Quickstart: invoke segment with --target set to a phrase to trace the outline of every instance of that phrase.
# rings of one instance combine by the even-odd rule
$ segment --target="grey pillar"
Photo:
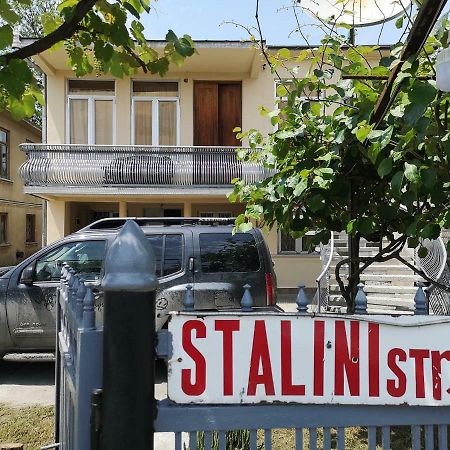
[[[134,221],[128,220],[108,251],[105,260],[105,275],[102,282],[104,294],[103,401],[101,450],[148,450],[153,449],[153,424],[156,404],[154,396],[155,322],[155,293],[158,283],[155,273],[155,259],[151,245],[138,225]]]

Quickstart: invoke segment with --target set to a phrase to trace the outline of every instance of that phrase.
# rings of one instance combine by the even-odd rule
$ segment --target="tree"
[[[81,76],[94,72],[109,73],[118,78],[135,73],[138,69],[163,76],[168,70],[170,63],[180,64],[195,51],[191,38],[186,35],[180,38],[170,29],[166,36],[167,43],[161,53],[149,46],[144,35],[144,26],[139,22],[142,12],[150,10],[150,0],[64,0],[57,7],[56,13],[49,12],[42,15],[42,27],[44,35],[24,47],[13,49],[13,28],[19,24],[21,17],[14,9],[11,1],[3,0],[0,5],[0,110],[8,109],[16,119],[32,116],[35,110],[35,102],[43,103],[43,97],[37,81],[26,60],[34,55],[64,45],[70,63],[76,75]],[[13,0],[26,8],[31,5],[31,0]],[[130,23],[128,19],[130,15],[135,17]]]
[[[392,68],[397,64],[403,43],[394,44],[389,54],[383,54],[378,46],[352,46],[332,25],[318,47],[293,53],[285,48],[272,55],[261,47],[273,71],[288,70],[290,82],[279,80],[277,95],[288,99],[272,111],[261,109],[261,113],[269,118],[277,130],[265,137],[255,129],[237,133],[241,139],[249,139],[250,151],[239,150],[242,159],[256,161],[273,171],[273,175],[260,183],[247,184],[237,179],[230,200],[244,202],[247,206],[244,214],[238,217],[236,224],[242,230],[249,229],[251,219],[261,220],[270,227],[276,226],[295,237],[302,237],[309,231],[316,231],[314,244],[328,243],[331,232],[348,232],[357,244],[361,238],[379,242],[379,253],[373,258],[360,258],[359,253],[338,263],[336,269],[336,277],[350,313],[354,308],[354,295],[361,272],[374,262],[397,259],[428,280],[435,282],[402,258],[400,253],[405,245],[414,248],[420,245],[419,254],[425,256],[427,251],[421,244],[423,239],[438,239],[442,228],[450,228],[450,140],[449,117],[450,95],[436,90],[434,66],[438,50],[447,46],[449,23],[445,16],[435,33],[429,37],[421,52],[404,63],[395,83],[398,92],[381,121],[375,124],[371,119],[375,106]],[[346,285],[338,272],[345,263],[356,264],[356,268]],[[304,78],[297,77],[296,63],[306,60],[310,62],[310,70]],[[368,56],[379,53],[379,64],[371,65]]]

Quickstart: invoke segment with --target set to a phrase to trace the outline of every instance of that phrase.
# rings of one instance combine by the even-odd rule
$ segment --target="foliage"
[[[437,50],[447,46],[449,23],[445,16],[434,35],[430,36],[420,54],[404,63],[393,90],[398,92],[385,117],[378,124],[371,122],[371,116],[391,68],[398,64],[402,44],[394,45],[389,52],[376,46],[348,46],[345,36],[333,33],[324,36],[319,47],[295,52],[284,48],[273,54],[265,53],[273,71],[277,73],[286,72],[290,82],[281,80],[277,88],[278,97],[284,98],[272,112],[261,107],[261,111],[277,129],[266,137],[254,129],[238,133],[239,138],[248,140],[251,151],[239,150],[242,159],[260,162],[274,174],[261,182],[247,185],[237,179],[230,199],[247,204],[245,213],[239,217],[236,224],[240,228],[247,228],[250,220],[263,218],[265,224],[278,227],[296,237],[304,236],[308,231],[317,231],[315,243],[328,242],[331,232],[345,231],[353,236],[380,242],[378,261],[398,256],[406,241],[410,247],[417,247],[423,239],[436,239],[443,227],[450,228],[450,142],[449,113],[450,95],[436,90],[434,67]],[[304,75],[299,65],[308,62],[309,71]],[[389,245],[383,248],[383,238],[387,238]],[[338,277],[344,297],[348,298]],[[421,255],[426,254],[426,248],[420,248]]]
[[[107,73],[119,78],[135,73],[138,69],[163,76],[167,71],[171,63],[180,64],[195,51],[191,38],[186,35],[180,38],[170,29],[167,34],[165,47],[159,50],[150,47],[144,35],[144,27],[139,21],[142,13],[150,10],[150,0],[64,0],[58,4],[56,12],[49,11],[41,16],[44,36],[20,49],[12,49],[13,41],[13,28],[19,24],[21,18],[13,6],[18,3],[23,8],[32,7],[31,0],[0,0],[0,110],[8,109],[16,119],[33,116],[36,101],[43,104],[43,98],[39,85],[33,72],[27,64],[27,58],[50,49],[54,50],[64,46],[68,56],[68,61],[77,76],[83,76],[92,72]],[[134,16],[134,20],[129,20],[130,15]]]
[[[21,18],[19,24],[18,30],[21,37],[30,38],[38,38],[44,36],[44,31],[42,21],[42,17],[45,15],[57,15],[57,0],[31,0],[29,5],[22,4],[16,0],[13,3],[13,8]]]

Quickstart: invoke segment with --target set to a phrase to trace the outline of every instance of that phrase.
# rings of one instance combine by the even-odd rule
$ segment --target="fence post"
[[[364,291],[364,284],[362,283],[357,284],[358,290],[355,299],[355,314],[359,314],[363,315],[367,314],[367,299],[366,295]]]
[[[125,224],[108,251],[105,260],[105,275],[102,282],[104,294],[103,394],[101,450],[153,450],[153,422],[155,417],[156,403],[154,396],[155,321],[155,293],[158,283],[155,273],[156,263],[151,245],[138,225],[130,219]]]
[[[426,315],[428,314],[427,307],[427,301],[426,296],[423,289],[424,285],[425,284],[421,282],[417,282],[418,289],[417,290],[414,298],[415,306],[415,310],[414,314],[417,315]]]
[[[298,287],[299,287],[297,298],[296,297],[297,311],[300,313],[306,313],[307,311],[308,300],[307,297],[305,293],[305,284],[301,283]]]

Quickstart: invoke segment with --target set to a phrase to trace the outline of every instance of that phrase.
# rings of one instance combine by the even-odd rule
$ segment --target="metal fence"
[[[59,447],[65,450],[122,450],[126,448],[141,450],[152,448],[154,432],[173,432],[175,450],[215,449],[221,450],[230,449],[229,430],[244,430],[248,441],[244,449],[272,449],[273,429],[289,429],[292,436],[288,449],[352,449],[347,439],[348,427],[358,427],[360,448],[376,449],[407,448],[433,450],[449,449],[448,428],[450,421],[450,407],[401,405],[395,406],[308,404],[179,404],[167,399],[154,401],[154,355],[170,360],[173,348],[169,331],[160,331],[152,349],[154,322],[146,323],[148,317],[154,316],[154,275],[145,272],[145,267],[152,267],[153,254],[146,247],[148,242],[135,222],[127,222],[108,252],[105,263],[105,306],[104,331],[95,327],[92,293],[72,270],[67,267],[63,269],[59,299],[59,379],[58,437]],[[246,285],[241,310],[234,314],[248,317],[267,314],[253,308],[250,287]],[[192,290],[190,285],[184,296],[185,311],[177,314],[201,318],[213,313],[194,312]],[[357,315],[349,317],[357,320],[365,315],[368,303],[361,284],[356,300]],[[307,313],[308,300],[301,286],[296,303],[298,316],[314,318],[314,314]],[[423,287],[419,286],[415,297],[416,315],[427,315],[427,308]],[[95,390],[96,400],[103,405],[102,409],[89,407]],[[399,433],[405,435],[400,447],[393,444]],[[102,399],[99,398],[98,388],[103,388]],[[450,324],[447,318],[441,317],[441,322]],[[403,317],[403,322],[411,321],[412,317]],[[101,346],[104,338],[104,354]]]
[[[56,434],[59,447],[66,450],[90,449],[91,411],[91,397],[94,391],[102,386],[102,362],[101,358],[103,345],[102,328],[96,328],[94,305],[94,295],[90,287],[86,287],[83,280],[73,269],[65,265],[62,269],[61,283],[58,290],[57,323],[56,376],[56,387],[57,393],[55,413],[56,419]]]

